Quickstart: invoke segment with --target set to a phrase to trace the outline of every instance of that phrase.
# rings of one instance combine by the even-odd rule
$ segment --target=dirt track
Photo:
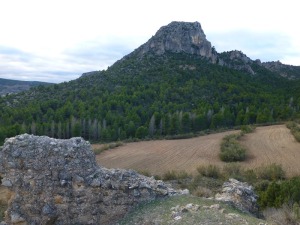
[[[127,144],[118,148],[106,151],[97,156],[97,161],[99,164],[109,168],[122,168],[148,171],[152,174],[162,174],[169,170],[184,170],[188,172],[195,172],[198,165],[204,165],[213,164],[221,166],[225,164],[219,160],[220,142],[224,136],[238,131],[231,131],[227,132],[208,135],[190,139],[178,140],[170,140],[148,141]],[[296,142],[288,129],[283,125],[274,125],[276,126],[261,127],[257,128],[255,133],[245,135],[240,142],[248,148],[249,159],[241,164],[248,168],[254,168],[273,163],[281,164],[287,172],[289,176],[294,175],[300,175],[300,144]]]

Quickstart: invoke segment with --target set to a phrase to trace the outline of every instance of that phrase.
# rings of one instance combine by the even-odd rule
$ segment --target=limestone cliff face
[[[190,54],[194,54],[202,56],[212,60],[214,63],[216,60],[216,53],[212,50],[211,43],[207,40],[199,22],[189,23],[191,22],[172,22],[166,26],[161,27],[153,37],[147,42],[136,50],[140,56],[149,52],[160,55],[168,52],[178,53],[182,52]]]
[[[109,169],[99,167],[96,163],[94,154],[91,149],[89,143],[80,138],[73,138],[69,140],[59,140],[47,137],[41,137],[25,134],[13,138],[7,139],[0,152],[0,171],[2,179],[2,185],[8,187],[11,192],[11,197],[5,219],[7,224],[15,224],[22,225],[29,224],[33,225],[48,224],[62,225],[73,224],[113,224],[117,219],[121,217],[131,208],[140,202],[173,195],[178,193],[160,181],[140,175],[131,170]]]

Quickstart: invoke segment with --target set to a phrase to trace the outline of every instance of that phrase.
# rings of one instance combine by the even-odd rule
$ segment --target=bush
[[[281,180],[285,178],[285,171],[283,170],[281,165],[278,165],[274,163],[273,164],[266,166],[258,168],[256,171],[258,178],[266,180],[274,181],[277,180]]]
[[[241,125],[241,130],[243,134],[251,133],[257,128],[255,126],[249,125],[243,125],[242,127]]]
[[[300,142],[300,128],[299,124],[298,124],[295,122],[289,121],[291,122],[287,122],[286,124],[287,128],[289,128],[295,139],[299,142]]]
[[[200,186],[198,186],[194,191],[193,189],[192,193],[194,196],[201,197],[206,197],[204,198],[212,197],[214,196],[213,192],[208,188]]]
[[[228,135],[224,137],[222,142],[221,145],[221,151],[219,155],[221,160],[227,162],[231,162],[244,161],[246,158],[246,149],[240,145],[238,141],[236,140],[242,135],[233,134],[232,135]]]
[[[268,222],[268,223],[276,225],[299,225],[300,219],[299,215],[297,214],[298,212],[297,210],[299,206],[298,204],[290,205],[284,204],[282,207],[278,208],[268,208],[263,211],[263,214],[266,219]]]
[[[177,175],[175,171],[173,170],[171,171],[167,171],[167,172],[163,174],[162,179],[165,180],[176,180],[177,179]]]
[[[164,175],[163,173],[162,179],[165,180],[181,180],[192,177],[187,173],[188,172],[181,170],[183,171],[177,171],[171,170],[173,171],[167,171]]]
[[[197,169],[197,170],[202,176],[214,178],[216,179],[220,177],[221,175],[220,169],[217,166],[213,165],[210,165],[206,166],[199,166]]]
[[[266,187],[260,190],[258,188],[257,192],[258,191],[260,196],[259,201],[260,207],[264,208],[269,207],[274,207],[278,208],[284,204],[292,204],[299,203],[300,201],[300,177],[297,177],[290,180],[283,181],[277,182],[273,181]],[[295,208],[295,210],[298,209],[299,208]]]
[[[234,178],[240,180],[242,180],[243,172],[242,168],[241,170],[241,165],[237,163],[230,163],[226,165],[223,168],[223,174],[226,179],[230,178]]]

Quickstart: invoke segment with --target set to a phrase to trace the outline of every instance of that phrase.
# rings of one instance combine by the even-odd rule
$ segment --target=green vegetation
[[[285,172],[280,165],[274,164],[274,163],[266,167],[261,167],[257,169],[257,176],[261,179],[272,181],[282,180],[285,179]]]
[[[264,208],[269,207],[276,207],[276,208],[280,207],[284,204],[291,204],[291,205],[300,203],[300,177],[296,177],[289,180],[281,181],[282,182],[274,181],[272,182],[268,185],[260,190],[259,191],[259,196],[260,196],[259,200],[260,206]]]
[[[105,71],[100,71],[67,83],[36,87],[21,94],[11,95],[0,98],[0,143],[6,138],[25,132],[38,135],[46,135],[57,138],[69,138],[75,136],[81,136],[87,140],[95,142],[111,142],[119,140],[153,138],[169,136],[180,137],[190,136],[209,129],[211,130],[258,123],[263,124],[286,120],[299,117],[300,102],[299,81],[285,79],[258,65],[251,65],[256,74],[252,76],[244,72],[212,64],[199,56],[180,53],[169,53],[159,56],[148,54],[141,58],[133,53],[117,62]],[[194,69],[189,69],[180,65],[189,65]]]
[[[244,161],[246,158],[246,149],[240,145],[240,144],[237,139],[241,137],[241,134],[232,134],[224,137],[221,144],[220,158],[222,161],[229,162]]]
[[[298,123],[291,121],[286,124],[287,128],[289,128],[291,132],[297,141],[300,142],[300,127]]]
[[[255,132],[253,131],[257,128],[255,126],[251,125],[242,125],[241,128],[241,134],[243,134],[241,135],[250,133]]]
[[[171,180],[181,180],[186,179],[192,176],[190,175],[185,171],[177,171],[171,170],[173,171],[167,171],[164,175],[163,173],[162,179],[166,181]]]
[[[251,125],[242,125],[241,128],[241,132],[238,134],[233,134],[225,136],[222,141],[221,146],[221,151],[219,155],[221,160],[225,162],[231,162],[244,161],[246,158],[246,148],[242,146],[241,145],[238,140],[243,136],[246,134],[253,132],[255,130],[255,126]]]
[[[218,192],[220,192],[223,182],[230,178],[234,178],[252,184],[259,195],[259,204],[268,223],[273,224],[284,224],[282,225],[298,224],[300,217],[300,210],[299,206],[300,202],[300,178],[285,179],[284,172],[280,165],[273,164],[255,169],[243,169],[239,163],[228,163],[222,168],[210,165],[198,167],[198,174],[189,177],[184,176],[180,177],[179,174],[184,174],[184,172],[176,172],[174,171],[168,172],[167,180],[177,180],[180,188],[188,188],[193,196],[184,196],[159,200],[140,206],[120,221],[120,224],[127,224],[133,221],[141,223],[149,221],[153,222],[153,218],[157,218],[161,224],[168,224],[171,220],[171,208],[180,205],[185,205],[189,203],[199,204],[201,206],[212,200],[193,197],[195,196],[202,197],[212,197]],[[189,214],[181,220],[181,224],[193,224],[197,221],[203,221],[213,214],[209,211],[201,210],[194,214]],[[232,209],[226,207],[226,211],[231,211]],[[202,214],[199,212],[208,212],[208,214]],[[219,220],[225,222],[220,217]]]
[[[162,224],[160,225],[175,224],[187,225],[196,224],[213,224],[236,225],[240,225],[242,220],[246,220],[248,225],[255,225],[259,224],[264,221],[262,220],[243,213],[229,206],[228,204],[216,202],[213,200],[191,196],[177,196],[169,198],[157,200],[147,203],[140,205],[133,210],[129,213],[122,219],[117,223],[121,225],[144,224]],[[174,215],[172,218],[172,208],[179,206],[185,206],[188,204],[199,205],[200,210],[193,212],[187,212],[182,214],[182,219],[178,221],[174,221]],[[222,213],[218,210],[202,210],[203,207],[208,207],[217,203],[224,209],[224,213]],[[233,213],[239,217],[235,220],[227,220],[226,215],[230,213]]]
[[[174,171],[166,173],[163,177],[164,180],[177,180],[180,188],[187,188],[194,194],[198,196],[202,196],[203,191],[206,196],[209,192],[211,198],[215,193],[219,191],[222,184],[230,178],[233,178],[241,181],[251,183],[259,192],[266,190],[268,186],[273,182],[282,181],[286,179],[285,172],[280,165],[275,164],[271,164],[266,166],[262,166],[255,169],[243,169],[240,163],[229,163],[221,167],[214,165],[200,166],[197,168],[198,174],[191,176],[179,176],[179,173]],[[181,170],[180,174],[185,174]],[[210,192],[206,191],[210,189]],[[189,180],[185,179],[189,178]]]
[[[197,167],[197,169],[198,173],[202,175],[203,176],[212,178],[216,178],[216,179],[220,177],[220,170],[217,166],[213,165],[208,165],[210,166],[201,166]]]

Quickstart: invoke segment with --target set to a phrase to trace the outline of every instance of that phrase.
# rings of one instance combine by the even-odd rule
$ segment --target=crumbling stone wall
[[[67,140],[59,140],[47,137],[41,137],[25,134],[7,139],[0,152],[0,171],[2,178],[2,185],[8,187],[12,193],[5,220],[9,224],[28,224],[32,225],[51,224],[61,225],[72,224],[111,224],[124,215],[127,211],[138,203],[151,200],[156,198],[174,195],[179,193],[165,185],[162,181],[158,181],[138,174],[134,171],[130,170],[112,169],[111,170],[98,166],[95,160],[95,156],[91,149],[90,144],[81,138],[74,138]]]

